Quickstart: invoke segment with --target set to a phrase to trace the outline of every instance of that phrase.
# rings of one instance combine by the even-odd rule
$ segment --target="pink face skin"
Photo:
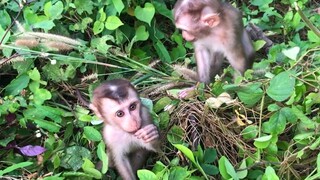
[[[105,98],[101,99],[101,103],[102,107],[101,110],[101,114],[102,116],[107,118],[105,123],[112,125],[121,129],[129,133],[133,133],[140,129],[141,127],[141,120],[140,113],[141,103],[139,98],[135,92],[131,90],[130,89],[128,97],[130,97],[129,98],[120,103],[111,99]]]
[[[177,20],[176,25],[176,27],[179,29],[181,29],[183,38],[187,41],[190,41],[191,42],[195,40],[195,36],[190,33],[190,29],[188,28],[193,27],[192,20],[192,16],[191,16],[188,14],[183,14],[185,15],[181,17]]]

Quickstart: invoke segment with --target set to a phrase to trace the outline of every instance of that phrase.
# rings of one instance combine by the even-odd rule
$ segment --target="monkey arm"
[[[206,84],[210,83],[210,75],[209,77],[210,71],[210,64],[212,60],[209,50],[205,47],[201,46],[197,44],[195,44],[195,55],[197,66],[197,70],[200,83],[201,82],[208,83]]]
[[[123,180],[136,180],[136,176],[134,172],[130,163],[130,161],[127,155],[126,155],[121,154],[120,156],[118,151],[117,153],[113,154],[115,155],[114,159],[115,165],[119,173]]]

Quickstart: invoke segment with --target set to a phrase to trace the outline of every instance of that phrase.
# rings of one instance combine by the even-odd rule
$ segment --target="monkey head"
[[[94,111],[97,116],[103,120],[107,124],[109,124],[122,130],[131,133],[136,132],[141,127],[142,123],[140,111],[141,111],[141,102],[139,98],[138,94],[134,88],[129,81],[122,79],[116,79],[107,82],[101,85],[94,90],[93,95],[93,101],[89,107]]]
[[[174,11],[174,15],[175,23],[176,27],[182,31],[183,38],[187,41],[193,42],[204,37],[206,37],[211,33],[213,28],[219,25],[220,21],[220,3],[215,1],[200,1],[184,0],[179,1],[175,4]]]

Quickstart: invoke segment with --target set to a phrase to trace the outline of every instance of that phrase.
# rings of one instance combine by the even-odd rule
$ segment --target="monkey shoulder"
[[[238,27],[242,25],[242,12],[238,9],[234,7],[230,4],[226,2],[226,3],[223,4],[223,13],[222,11],[223,17],[225,22],[230,22],[225,24],[232,24]]]

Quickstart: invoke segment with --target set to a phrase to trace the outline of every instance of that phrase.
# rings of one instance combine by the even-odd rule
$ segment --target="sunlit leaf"
[[[83,171],[90,175],[96,179],[101,179],[102,177],[101,171],[100,173],[96,168],[95,170],[95,166],[88,158],[84,158],[84,164],[83,162],[82,167]]]
[[[89,139],[89,140],[96,141],[101,141],[102,139],[101,133],[97,130],[94,128],[90,126],[86,126],[85,128],[84,126],[84,133],[85,137]]]
[[[50,19],[59,19],[61,16],[62,11],[63,13],[64,6],[63,8],[63,3],[60,1],[55,2],[55,4],[51,4],[53,3],[50,1],[48,2],[44,5],[44,12],[46,16]]]
[[[123,22],[116,16],[109,16],[107,19],[106,24],[105,22],[105,27],[110,30],[114,30],[123,25]]]
[[[118,13],[119,15],[121,13],[125,6],[124,5],[122,0],[112,0],[112,2],[114,6]]]
[[[146,4],[145,2],[145,7],[143,8],[139,6],[136,7],[134,12],[136,17],[140,20],[149,24],[150,26],[151,21],[153,18],[155,13],[155,9],[153,5],[153,4],[147,2]]]
[[[142,25],[140,26],[136,29],[136,34],[134,38],[134,41],[144,41],[148,39],[149,35],[148,31],[146,31],[146,27]]]
[[[297,60],[297,56],[300,51],[300,48],[298,47],[294,47],[286,50],[283,50],[282,53],[289,58],[293,60]]]
[[[79,146],[71,146],[73,147],[69,147],[65,150],[64,154],[61,159],[61,166],[67,169],[71,169],[74,171],[75,171],[79,170],[84,162],[83,158],[91,159],[91,155],[92,153],[87,149],[83,147]]]
[[[59,131],[61,127],[59,124],[52,122],[44,120],[35,119],[34,122],[40,127],[49,131],[50,132],[59,132]]]
[[[282,72],[271,79],[270,84],[270,85],[267,89],[267,93],[270,97],[276,101],[283,101],[290,97],[291,94],[293,93],[295,84],[295,78],[294,78],[287,72]]]
[[[266,135],[268,136],[264,136],[254,139],[254,145],[258,148],[263,149],[269,146],[269,145],[271,141],[272,135]]]
[[[258,126],[256,125],[250,125],[248,126],[244,129],[243,129],[241,133],[244,139],[248,140],[251,139],[255,138],[258,134]]]
[[[108,162],[108,160],[109,162],[108,157],[106,153],[106,150],[104,141],[102,141],[98,144],[97,149],[97,153],[98,157],[102,162],[102,166],[101,171],[104,175],[108,170],[108,164],[109,166]]]
[[[3,170],[0,170],[0,176],[2,176],[15,170],[20,168],[24,168],[33,164],[33,162],[19,162],[21,163],[14,164],[8,167]]]
[[[28,85],[30,80],[29,76],[26,74],[22,74],[16,78],[13,80],[12,80],[10,84],[5,87],[5,95],[12,95],[14,96],[20,93],[21,91],[21,90],[25,89]]]
[[[275,170],[270,166],[268,166],[265,171],[265,173],[262,178],[262,180],[279,180],[279,178],[276,174]]]
[[[138,170],[137,174],[140,180],[157,180],[157,178],[156,173],[155,175],[152,171],[144,169],[140,169],[142,170]]]
[[[246,176],[247,178],[248,172],[246,161],[247,160],[243,159],[238,169],[240,170],[237,171],[237,175],[240,179],[244,179]]]
[[[256,52],[257,51],[261,49],[266,43],[266,41],[262,40],[258,40],[254,42],[253,41],[253,45]]]

